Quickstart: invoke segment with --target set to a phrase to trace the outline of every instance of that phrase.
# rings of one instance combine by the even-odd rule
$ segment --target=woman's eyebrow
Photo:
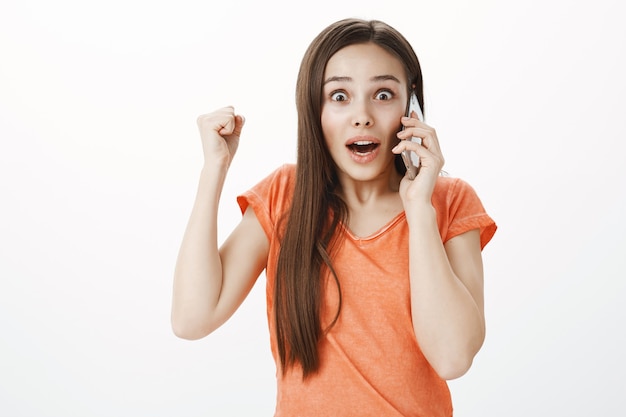
[[[369,81],[377,82],[390,80],[395,82],[400,83],[399,79],[393,75],[388,74],[384,75],[379,75],[371,77]],[[324,81],[324,85],[331,82],[349,82],[353,81],[352,77],[346,76],[332,76]]]
[[[350,77],[346,76],[333,76],[331,77],[330,77],[324,81],[324,85],[331,82],[348,82],[354,80]]]
[[[396,77],[392,75],[379,75],[371,78],[371,81],[375,81],[376,82],[389,80],[394,81],[398,83],[400,83],[399,79]]]

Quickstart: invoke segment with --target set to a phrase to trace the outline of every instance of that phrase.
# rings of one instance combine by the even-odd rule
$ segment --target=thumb
[[[244,125],[245,125],[245,117],[241,115],[236,115],[235,118],[235,126],[233,130],[233,135],[240,136],[242,130]]]

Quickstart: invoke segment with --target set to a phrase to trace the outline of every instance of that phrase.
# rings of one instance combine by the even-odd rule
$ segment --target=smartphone
[[[412,180],[416,177],[419,170],[420,164],[419,157],[413,152],[406,150],[401,153],[407,171],[408,179]],[[414,110],[417,115],[419,120],[423,122],[424,120],[423,114],[418,101],[416,94],[412,92],[407,107],[406,116],[409,118]],[[421,144],[421,138],[416,137],[412,137],[411,141]]]

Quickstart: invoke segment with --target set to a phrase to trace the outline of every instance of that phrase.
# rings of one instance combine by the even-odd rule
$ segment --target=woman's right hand
[[[207,114],[202,115],[197,118],[197,122],[201,137],[204,156],[205,165],[227,168],[229,167],[236,152],[239,143],[239,139],[245,120],[243,116],[235,114],[233,106],[228,106]]]

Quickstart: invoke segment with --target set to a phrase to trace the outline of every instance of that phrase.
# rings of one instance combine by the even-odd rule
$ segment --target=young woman
[[[302,61],[297,84],[298,136],[297,164],[283,166],[237,199],[244,217],[220,248],[217,243],[218,203],[225,178],[242,133],[245,119],[229,106],[198,118],[205,161],[192,214],[181,246],[174,279],[172,323],[175,334],[186,339],[203,338],[224,323],[237,309],[265,268],[267,279],[267,309],[272,352],[277,364],[277,416],[452,416],[452,405],[446,381],[465,374],[484,340],[482,249],[495,233],[496,225],[486,213],[474,190],[462,180],[440,175],[444,162],[435,130],[418,119],[416,113],[404,118],[410,94],[415,93],[423,109],[422,75],[418,60],[407,39],[383,22],[348,19],[334,23],[321,32],[310,45]],[[407,178],[400,154],[406,150],[418,155],[421,167],[414,180]],[[407,139],[421,137],[421,145]]]

